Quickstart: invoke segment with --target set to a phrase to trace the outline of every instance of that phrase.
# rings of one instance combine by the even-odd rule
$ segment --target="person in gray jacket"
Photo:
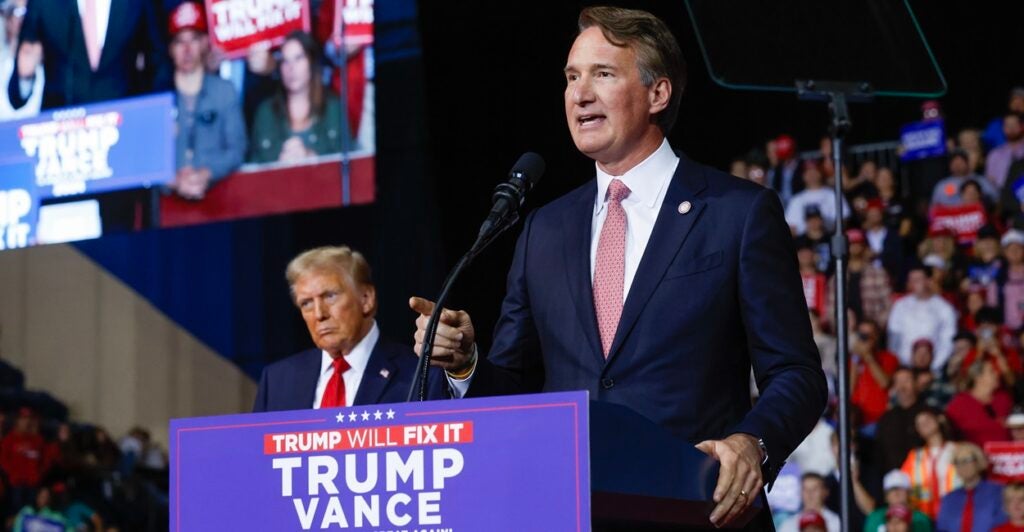
[[[174,66],[174,80],[177,101],[176,176],[168,188],[183,198],[200,201],[214,183],[233,171],[243,162],[246,151],[245,123],[237,94],[231,83],[205,72],[204,57],[208,50],[205,19],[198,2],[184,2],[174,9],[169,17],[170,53]]]

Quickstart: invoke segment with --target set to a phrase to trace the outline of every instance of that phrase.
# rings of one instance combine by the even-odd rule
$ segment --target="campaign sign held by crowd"
[[[20,165],[4,165],[3,177],[0,181],[0,250],[15,249],[29,246],[34,244],[34,231],[37,221],[38,208],[31,165],[24,164]]]
[[[0,175],[23,171],[30,164],[37,199],[133,188],[142,188],[169,182],[174,176],[174,114],[173,98],[170,93],[134,98],[45,112],[30,119],[0,123]]]
[[[901,129],[900,141],[903,149],[901,156],[901,161],[912,161],[932,157],[943,156],[946,152],[944,126],[943,120],[929,120],[904,125]]]
[[[206,11],[211,45],[221,50],[226,57],[231,58],[245,57],[253,44],[267,42],[273,45],[281,44],[289,33],[297,30],[310,31],[310,12],[308,0],[206,0]]]
[[[590,530],[588,436],[588,396],[585,391],[553,394],[381,405],[171,420],[171,527],[172,531],[239,530],[359,530],[454,531]]]
[[[984,450],[990,462],[990,479],[999,482],[1024,481],[1024,442],[989,442],[984,445]]]

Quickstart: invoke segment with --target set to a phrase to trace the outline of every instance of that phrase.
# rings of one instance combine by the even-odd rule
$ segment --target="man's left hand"
[[[736,433],[722,440],[707,440],[698,444],[696,448],[720,461],[719,477],[713,497],[716,505],[710,516],[711,523],[718,527],[726,525],[747,509],[761,492],[763,485],[761,466],[761,451],[755,438],[748,434]]]

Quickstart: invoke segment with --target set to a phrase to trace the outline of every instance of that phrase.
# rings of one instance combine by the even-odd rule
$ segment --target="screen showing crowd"
[[[141,2],[134,0],[3,0],[0,5],[3,21],[0,43],[0,250],[97,237],[114,232],[174,226],[371,202],[373,198],[375,139],[373,30],[373,0],[226,0]]]

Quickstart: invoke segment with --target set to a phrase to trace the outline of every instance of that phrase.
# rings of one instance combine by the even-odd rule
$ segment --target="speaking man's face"
[[[660,144],[660,134],[651,130],[657,128],[651,117],[666,107],[667,98],[656,94],[656,84],[646,88],[641,81],[635,50],[628,46],[618,47],[609,42],[598,27],[590,27],[582,32],[576,39],[569,54],[565,70],[567,84],[564,95],[565,112],[571,135],[578,149],[590,158],[607,165],[626,160],[643,148],[654,133]]]
[[[313,340],[317,347],[334,355],[347,354],[365,335],[370,329],[375,308],[375,289],[371,286],[356,286],[347,275],[337,271],[312,271],[299,276],[292,288],[295,302],[299,309]]]

